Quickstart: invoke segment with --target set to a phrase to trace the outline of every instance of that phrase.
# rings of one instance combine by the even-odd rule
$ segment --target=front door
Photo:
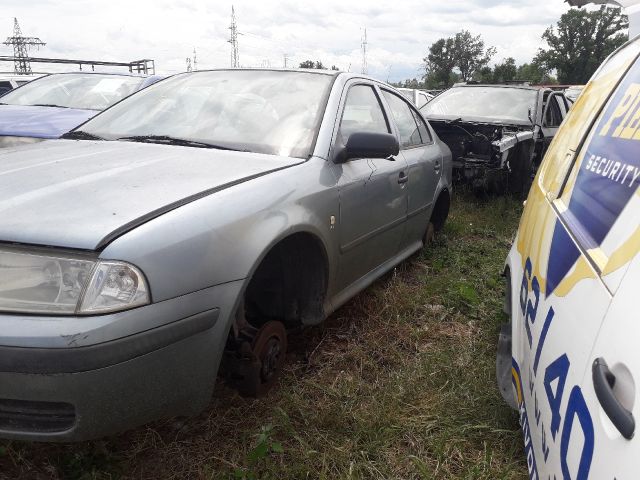
[[[339,271],[338,289],[342,290],[388,260],[397,255],[404,230],[407,212],[407,187],[408,177],[407,164],[401,154],[391,159],[355,159],[335,166],[340,194],[340,207],[339,230],[341,260]],[[377,90],[370,84],[354,84],[348,87],[336,142],[346,143],[351,133],[362,132],[391,133],[390,122],[384,112]]]

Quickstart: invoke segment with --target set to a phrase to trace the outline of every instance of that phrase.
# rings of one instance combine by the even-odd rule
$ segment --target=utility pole
[[[16,74],[28,74],[32,73],[29,57],[29,47],[34,46],[37,48],[47,44],[37,37],[23,37],[17,18],[14,18],[14,29],[13,36],[9,37],[5,40],[4,45],[13,46],[14,50],[14,66]]]
[[[197,56],[196,49],[194,46],[193,55],[193,71],[197,71]]]
[[[286,52],[283,56],[284,60],[284,67],[285,69],[288,68],[288,61],[290,57],[289,56]]]
[[[228,42],[232,45],[231,52],[231,68],[239,68],[238,38],[237,40],[238,35],[236,19],[234,8],[232,5],[232,16],[230,28],[230,39]]]
[[[367,74],[367,44],[368,46],[367,37],[367,31],[365,27],[364,32],[364,34],[361,45],[362,51],[362,72],[360,73]]]

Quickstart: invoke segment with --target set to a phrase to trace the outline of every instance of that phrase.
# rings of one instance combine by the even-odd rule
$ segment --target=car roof
[[[546,88],[544,87],[527,85],[505,84],[457,84],[450,88],[463,88],[486,87],[495,88],[518,89],[538,91]]]

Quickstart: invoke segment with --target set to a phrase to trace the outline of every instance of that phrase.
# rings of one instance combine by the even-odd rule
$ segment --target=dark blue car
[[[58,138],[65,133],[83,123],[105,109],[133,93],[163,78],[156,76],[145,77],[133,75],[90,73],[71,73],[51,74],[32,81],[0,97],[0,148],[45,140]]]

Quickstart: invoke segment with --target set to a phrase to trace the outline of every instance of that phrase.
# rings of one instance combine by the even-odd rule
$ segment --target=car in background
[[[451,188],[451,154],[412,104],[391,86],[358,74],[314,71],[235,69],[181,73],[134,94],[57,140],[4,151],[0,156],[0,324],[0,437],[46,441],[81,440],[105,435],[162,417],[196,414],[209,404],[219,366],[224,356],[228,381],[246,395],[260,395],[273,386],[286,356],[287,332],[318,323],[390,269],[425,246],[448,217]]]
[[[425,105],[435,97],[435,96],[426,91],[418,89],[402,88],[398,88],[398,90],[401,94],[415,105],[419,109]]]
[[[640,287],[640,140],[638,129],[640,90],[640,39],[636,39],[615,52],[594,75],[576,102],[547,153],[529,194],[518,232],[503,270],[507,283],[505,309],[510,321],[501,329],[496,366],[498,384],[505,401],[519,412],[529,478],[615,479],[637,478],[640,467],[640,437],[637,433],[637,422],[640,417],[640,350],[638,346],[638,294]]]
[[[575,85],[567,88],[564,92],[565,96],[571,103],[572,104],[576,102],[584,87],[583,85]]]
[[[35,79],[41,77],[38,75],[0,75],[0,97],[6,93]]]
[[[498,85],[458,84],[435,98],[421,109],[438,135],[452,150],[454,165],[454,180],[472,185],[476,192],[509,192],[526,196],[534,174],[555,134],[569,110],[569,103],[562,92],[523,85]]]
[[[77,72],[46,75],[21,86],[0,97],[0,148],[58,138],[63,134],[83,123],[105,109],[131,94],[163,78],[158,76],[143,77],[138,75],[131,75]]]

